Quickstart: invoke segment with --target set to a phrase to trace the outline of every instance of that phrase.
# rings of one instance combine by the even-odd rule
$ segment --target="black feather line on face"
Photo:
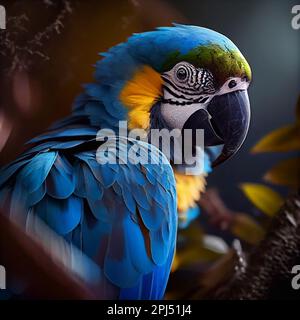
[[[172,89],[168,87],[164,85],[163,85],[163,89],[167,91],[169,93],[175,98],[187,100],[193,100],[193,97],[191,96],[188,97],[187,95],[189,94],[181,92],[179,93],[181,94],[178,94],[171,90]],[[196,95],[196,96],[200,96],[198,95],[200,94]]]
[[[179,91],[187,92],[192,95],[193,94],[199,94],[199,92],[194,92],[197,91],[194,87],[182,86],[177,83],[176,84],[169,78],[163,75],[162,74],[162,79],[167,83],[173,87],[175,89]]]
[[[200,98],[193,100],[185,101],[181,101],[181,102],[176,100],[168,99],[161,99],[161,102],[172,105],[180,105],[182,106],[195,104],[200,103],[204,104],[209,98],[210,97],[200,97]]]
[[[181,87],[176,84],[176,85],[170,80],[166,78],[163,78],[165,82],[164,87],[166,87],[170,89],[171,91],[171,87],[179,92],[180,92],[187,95],[192,96],[198,96],[199,94],[199,92],[198,91],[194,89],[186,88]],[[169,85],[170,87],[167,86]]]

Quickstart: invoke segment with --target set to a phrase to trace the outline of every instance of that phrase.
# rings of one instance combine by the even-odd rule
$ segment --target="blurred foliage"
[[[239,213],[234,216],[233,221],[230,228],[231,233],[236,237],[245,242],[252,245],[256,245],[263,239],[265,232],[265,231],[261,225],[253,219],[250,215],[242,213]]]
[[[265,181],[271,183],[279,185],[286,186],[291,188],[295,188],[299,187],[299,176],[296,174],[300,172],[300,159],[298,156],[297,158],[293,158],[281,161],[270,169],[263,177]]]
[[[198,221],[197,221],[188,228],[181,230],[178,240],[178,244],[177,253],[172,267],[173,271],[177,270],[179,268],[187,268],[191,266],[200,262],[211,262],[216,260],[223,254],[227,252],[227,245],[221,238],[215,237],[212,238],[205,234],[204,231]]]
[[[271,217],[276,214],[283,203],[283,199],[280,194],[273,190],[267,186],[261,184],[253,183],[245,183],[241,184],[241,188],[249,200],[260,210],[264,213]]]
[[[284,127],[277,129],[270,133],[259,141],[253,148],[252,151],[253,153],[272,152],[283,152],[296,151],[300,150],[300,138],[299,140],[300,132],[300,128],[298,124],[296,124],[284,126]]]

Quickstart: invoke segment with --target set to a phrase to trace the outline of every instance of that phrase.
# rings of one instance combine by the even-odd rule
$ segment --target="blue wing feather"
[[[78,134],[83,133],[86,138],[62,142],[57,140],[75,136],[75,131],[71,130],[64,135],[61,130],[41,136],[41,144],[28,151],[27,156],[7,167],[0,173],[4,185],[0,191],[0,201],[10,204],[10,213],[17,211],[17,204],[24,203],[24,224],[30,223],[31,219],[26,219],[27,215],[36,215],[45,221],[53,230],[73,243],[81,250],[96,261],[103,275],[103,282],[99,285],[106,298],[137,299],[156,299],[163,296],[170,269],[170,261],[173,257],[177,226],[175,181],[170,165],[137,166],[120,164],[112,165],[100,165],[96,160],[96,151],[69,152],[75,147],[90,139],[84,127]],[[128,147],[120,146],[119,153],[124,153],[135,142],[131,142]],[[163,182],[167,177],[169,182],[166,187]],[[47,142],[49,136],[53,141]],[[66,149],[68,157],[64,154]]]
[[[33,159],[22,169],[17,178],[21,182],[28,192],[33,192],[37,190],[44,182],[50,171],[55,161],[57,156],[57,152],[44,152],[33,157]]]
[[[49,196],[45,196],[34,208],[34,212],[44,221],[56,232],[60,235],[66,235],[70,232],[74,230],[80,222],[83,214],[83,200],[75,196],[71,196],[67,199],[54,199]]]
[[[72,175],[71,167],[67,160],[60,157],[58,157],[54,163],[48,175],[46,180],[46,184],[47,194],[56,199],[66,199],[70,197],[74,193],[75,187],[75,183],[74,178]]]

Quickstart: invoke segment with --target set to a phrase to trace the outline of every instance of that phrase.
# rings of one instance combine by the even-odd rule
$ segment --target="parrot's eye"
[[[185,81],[187,79],[188,73],[185,67],[183,66],[182,66],[178,68],[176,72],[176,76],[179,81]]]
[[[237,84],[238,83],[234,80],[232,80],[228,83],[228,87],[231,89],[234,88]]]

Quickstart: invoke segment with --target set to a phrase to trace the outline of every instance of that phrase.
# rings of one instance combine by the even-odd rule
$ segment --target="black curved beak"
[[[245,139],[248,131],[250,120],[250,105],[248,95],[246,90],[241,90],[214,97],[211,101],[206,110],[202,109],[195,112],[187,121],[184,126],[184,128],[195,129],[204,129],[204,142],[205,146],[224,145],[221,154],[213,161],[212,166],[215,167],[231,157],[239,150]]]

